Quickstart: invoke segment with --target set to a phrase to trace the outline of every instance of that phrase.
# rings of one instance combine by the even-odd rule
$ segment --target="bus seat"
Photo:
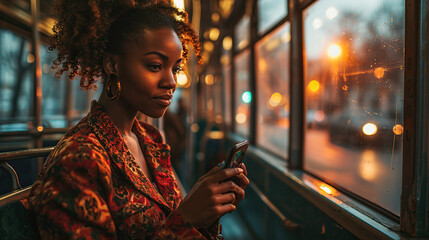
[[[37,233],[35,224],[34,224],[29,212],[20,200],[27,197],[30,191],[31,186],[22,190],[17,191],[0,197],[0,238],[6,240],[15,240],[39,239]]]

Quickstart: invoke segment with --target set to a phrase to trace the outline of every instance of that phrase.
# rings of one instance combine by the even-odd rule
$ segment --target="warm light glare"
[[[242,101],[245,103],[250,103],[252,99],[252,95],[251,95],[250,91],[247,91],[243,93],[242,96]]]
[[[208,63],[210,59],[210,55],[207,51],[203,51],[202,56],[203,60],[203,64],[207,64]]]
[[[224,133],[221,131],[210,131],[209,136],[210,139],[223,139],[224,137]]]
[[[33,63],[35,58],[33,54],[29,53],[31,54],[28,54],[27,58],[27,62],[29,63]]]
[[[399,135],[401,135],[403,132],[403,126],[400,124],[396,124],[393,128],[393,130],[394,134]]]
[[[179,9],[184,10],[184,0],[174,0],[173,3],[174,6]]]
[[[319,18],[317,18],[313,20],[312,25],[315,30],[316,30],[322,27],[323,23],[321,19]]]
[[[203,44],[203,48],[208,52],[212,52],[214,48],[214,44],[210,41],[205,41]]]
[[[217,23],[220,19],[220,15],[219,14],[215,12],[215,14],[214,12],[211,16],[212,21],[215,23]]]
[[[215,41],[217,40],[220,34],[220,30],[217,28],[211,28],[209,35],[210,40]]]
[[[378,173],[379,171],[377,165],[377,154],[372,150],[366,149],[361,155],[359,166],[360,168],[360,174],[362,178],[368,181],[373,181],[377,179]]]
[[[319,110],[317,112],[316,110],[314,117],[317,122],[320,122],[324,120],[325,119],[325,115],[323,111]]]
[[[280,40],[278,38],[274,38],[265,45],[265,49],[269,52],[270,52],[277,48],[280,44]]]
[[[234,5],[235,0],[219,0],[218,4],[220,8],[222,16],[226,18],[227,17],[228,17],[232,10]]]
[[[259,58],[258,63],[258,68],[260,72],[266,72],[267,68],[267,64],[265,59],[263,58]]]
[[[385,72],[385,68],[381,67],[377,67],[379,68],[374,69],[374,76],[379,79],[382,78],[383,78]]]
[[[242,113],[238,113],[235,118],[236,122],[239,124],[243,124],[247,121],[247,117],[246,115]]]
[[[341,49],[338,45],[335,44],[331,45],[328,49],[328,56],[332,58],[337,58],[341,53]]]
[[[38,126],[37,129],[37,131],[42,132],[44,130],[43,126]]]
[[[338,14],[338,10],[336,8],[332,7],[331,7],[327,9],[325,13],[325,15],[328,19],[332,20],[331,19],[335,18]]]
[[[226,36],[223,40],[223,48],[228,51],[231,50],[232,46],[232,38],[230,36]]]
[[[209,75],[206,75],[205,79],[205,83],[208,85],[213,85],[214,81],[214,78],[212,74],[207,74]]]
[[[308,85],[309,90],[313,92],[317,92],[319,90],[320,86],[319,82],[315,80],[312,80]]]
[[[199,131],[199,125],[197,123],[193,123],[191,126],[191,131],[195,133]]]
[[[226,55],[222,55],[220,61],[222,65],[226,65],[225,66],[230,64],[230,59],[229,55],[225,54]]]
[[[322,184],[319,188],[325,192],[330,195],[332,194],[332,190],[331,189],[328,185],[324,184]]]
[[[248,47],[249,42],[246,40],[241,40],[243,41],[239,42],[238,47],[240,49],[242,49],[246,47],[247,45]]]
[[[290,33],[285,33],[280,36],[282,37],[280,37],[282,42],[285,43],[289,42],[291,40],[291,36]]]
[[[370,135],[374,135],[377,131],[377,126],[375,124],[371,123],[368,123],[363,126],[362,130],[364,134],[370,136]]]
[[[183,87],[187,85],[188,84],[188,80],[186,74],[182,72],[178,74],[177,75],[177,83],[179,87]]]
[[[270,105],[274,107],[279,105],[281,103],[282,99],[282,95],[280,93],[276,92],[277,93],[273,93],[271,96],[270,101],[269,100]]]

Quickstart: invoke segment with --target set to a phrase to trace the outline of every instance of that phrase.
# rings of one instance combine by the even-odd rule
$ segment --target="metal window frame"
[[[403,191],[401,198],[401,215],[400,220],[401,232],[418,237],[429,236],[429,222],[426,217],[429,213],[429,201],[428,190],[429,186],[427,174],[428,170],[429,135],[429,117],[428,82],[427,69],[429,69],[429,59],[428,46],[429,32],[425,27],[429,25],[428,14],[428,0],[406,0],[405,19],[405,53],[406,65],[404,73],[404,123],[405,133],[403,149],[403,177],[402,181]],[[254,0],[252,10],[254,14],[251,19],[251,43],[247,46],[251,48],[252,69],[251,76],[251,92],[255,95],[254,44],[266,35],[276,29],[284,22],[290,20],[291,24],[291,62],[296,63],[291,66],[290,78],[291,102],[290,121],[291,125],[289,139],[289,149],[288,168],[292,170],[303,170],[304,110],[304,86],[303,81],[304,77],[303,34],[303,10],[318,0],[288,0],[289,9],[287,17],[267,31],[258,37],[255,25],[257,21],[257,0]],[[256,101],[252,100],[251,132],[254,137],[251,142],[255,144],[256,124]],[[231,69],[232,88],[230,91],[234,92],[234,80],[235,69],[233,63]],[[233,47],[231,57],[232,61],[242,50],[237,52]],[[236,111],[232,107],[232,118]],[[232,124],[236,125],[233,117]]]

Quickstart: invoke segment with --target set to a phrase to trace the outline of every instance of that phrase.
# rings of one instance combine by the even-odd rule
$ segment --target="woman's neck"
[[[132,135],[132,128],[135,118],[137,114],[137,110],[133,109],[120,98],[116,100],[111,100],[108,96],[104,89],[99,98],[98,103],[102,106],[103,110],[107,113],[114,123],[123,137]]]

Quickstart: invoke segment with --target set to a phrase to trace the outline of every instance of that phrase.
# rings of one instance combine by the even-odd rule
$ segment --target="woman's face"
[[[118,78],[121,84],[121,92],[119,100],[132,110],[136,110],[152,118],[159,118],[164,114],[171,102],[172,95],[176,88],[176,74],[181,70],[182,56],[182,46],[180,40],[174,30],[166,27],[161,29],[152,29],[144,30],[139,41],[128,44],[125,48],[125,54],[122,55],[118,63]]]

